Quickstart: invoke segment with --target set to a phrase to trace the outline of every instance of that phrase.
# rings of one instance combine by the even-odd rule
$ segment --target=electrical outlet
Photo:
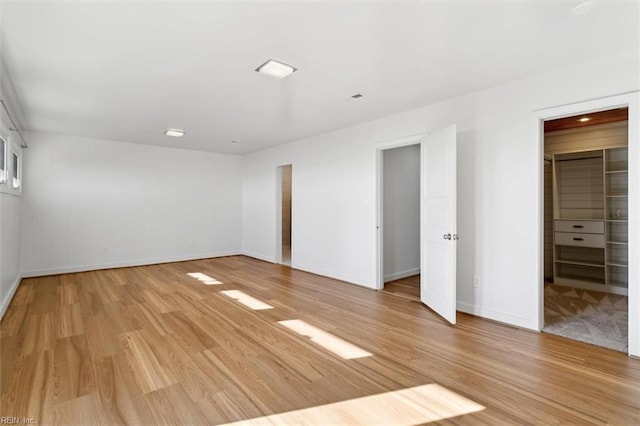
[[[473,287],[475,288],[479,288],[480,286],[480,277],[476,275],[474,275],[473,280]]]

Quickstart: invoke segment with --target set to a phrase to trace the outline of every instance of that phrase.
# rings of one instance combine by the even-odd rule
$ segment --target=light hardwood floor
[[[420,300],[420,274],[389,282],[384,284],[383,292],[419,302]]]
[[[459,325],[450,327],[419,303],[277,265],[241,256],[27,279],[22,282],[0,326],[1,362],[0,370],[1,416],[32,418],[38,424],[213,424],[252,419],[257,423],[356,424],[416,424],[436,420],[450,424],[640,424],[640,361],[616,352],[549,335],[523,331],[459,313]]]

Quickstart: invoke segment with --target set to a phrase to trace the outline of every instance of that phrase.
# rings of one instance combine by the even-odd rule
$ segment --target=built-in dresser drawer
[[[569,220],[555,220],[555,232],[576,232],[581,233],[604,234],[604,221],[591,221]]]
[[[599,248],[604,247],[604,234],[571,233],[561,232],[555,232],[555,241],[554,241],[556,245],[564,245],[588,247],[595,247]]]

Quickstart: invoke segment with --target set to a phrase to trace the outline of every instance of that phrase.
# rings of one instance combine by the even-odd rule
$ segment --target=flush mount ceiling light
[[[588,1],[581,3],[574,7],[572,11],[572,14],[577,16],[586,15],[590,13],[598,7],[598,1]]]
[[[582,123],[590,121],[592,119],[589,117],[583,117],[579,119],[576,121],[582,122]]]
[[[178,129],[168,129],[163,133],[167,136],[177,137],[181,137],[185,134],[184,130]]]
[[[275,78],[282,79],[288,76],[297,70],[297,68],[282,62],[270,59],[258,67],[255,71],[264,74],[271,76]]]

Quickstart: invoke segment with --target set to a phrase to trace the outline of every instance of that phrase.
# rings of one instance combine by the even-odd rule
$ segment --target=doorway
[[[382,150],[382,218],[383,252],[383,292],[420,302],[420,148],[420,144],[415,144]]]
[[[276,245],[279,249],[277,252],[281,264],[291,266],[292,254],[292,164],[278,166],[279,200],[279,226],[280,234]]]
[[[622,107],[608,110],[544,121],[544,153],[545,157],[544,190],[544,259],[544,332],[561,336],[623,352],[628,351],[628,108]]]
[[[376,146],[376,211],[377,215],[376,238],[376,289],[382,291],[385,286],[385,275],[389,278],[389,270],[385,274],[384,265],[384,184],[383,161],[385,152],[392,149],[418,144],[419,160],[419,225],[415,231],[419,234],[419,295],[419,301],[452,325],[456,323],[456,248],[459,237],[457,233],[457,186],[456,182],[457,154],[457,126],[453,124],[446,127],[421,135],[407,137],[381,143]]]

